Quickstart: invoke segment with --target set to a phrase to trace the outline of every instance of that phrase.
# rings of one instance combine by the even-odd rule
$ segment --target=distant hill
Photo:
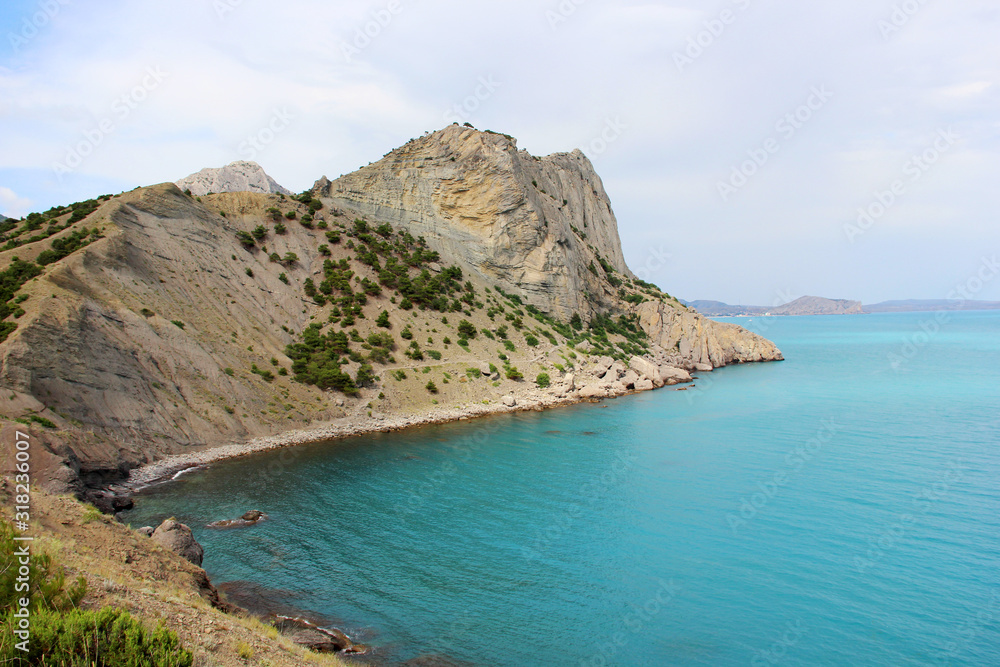
[[[815,315],[831,315],[864,314],[861,301],[837,300],[820,297],[804,296],[789,303],[771,310],[771,315],[790,315],[794,316]]]
[[[864,310],[860,301],[840,300],[829,299],[821,297],[805,296],[786,304],[774,307],[754,306],[736,306],[717,301],[705,300],[700,300],[682,303],[694,308],[703,315],[716,317],[723,316],[761,316],[765,315],[780,316],[794,316],[848,314],[862,314]]]
[[[944,299],[924,300],[912,299],[908,300],[892,300],[864,306],[864,312],[871,313],[904,312],[953,311],[987,310],[1000,309],[1000,302],[964,300],[948,300]]]
[[[190,190],[192,195],[203,196],[212,193],[251,192],[267,194],[293,194],[289,190],[279,184],[265,172],[261,166],[254,162],[244,161],[236,161],[220,168],[205,168],[176,182],[177,187],[183,190]]]

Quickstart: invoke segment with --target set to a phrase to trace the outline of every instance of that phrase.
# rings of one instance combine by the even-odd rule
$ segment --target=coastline
[[[235,459],[260,452],[375,433],[393,432],[416,427],[449,423],[502,414],[542,410],[604,400],[639,393],[643,390],[627,390],[626,392],[599,398],[589,398],[574,396],[561,397],[539,393],[523,397],[512,407],[502,403],[475,405],[459,408],[433,410],[419,416],[375,415],[371,417],[354,415],[313,428],[301,429],[257,438],[240,443],[225,444],[170,456],[131,470],[126,481],[113,485],[126,488],[134,493],[179,475],[186,471],[224,460]]]

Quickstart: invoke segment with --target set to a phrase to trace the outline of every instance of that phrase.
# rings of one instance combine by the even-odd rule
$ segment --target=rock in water
[[[195,539],[189,527],[172,519],[167,519],[156,528],[152,535],[152,539],[165,548],[179,555],[199,567],[202,565],[204,552],[203,548]]]
[[[236,192],[253,192],[269,194],[292,194],[289,190],[280,185],[272,178],[255,162],[237,161],[221,168],[206,168],[175,183],[182,190],[190,190],[192,195],[201,196],[209,193]]]

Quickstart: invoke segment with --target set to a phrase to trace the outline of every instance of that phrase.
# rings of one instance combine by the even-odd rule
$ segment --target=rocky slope
[[[189,190],[194,196],[201,196],[211,193],[250,192],[269,194],[291,194],[291,192],[279,184],[265,172],[261,166],[254,162],[246,161],[236,161],[220,168],[205,168],[176,182],[177,186],[182,190]]]
[[[21,274],[25,284],[9,293],[6,339],[0,345],[0,416],[47,425],[48,480],[69,490],[77,478],[92,486],[123,479],[129,469],[171,455],[298,430],[347,424],[358,431],[422,421],[437,410],[454,416],[614,395],[689,381],[690,373],[736,363],[781,359],[781,353],[768,341],[735,326],[712,322],[629,273],[620,250],[615,219],[599,179],[582,153],[532,158],[507,137],[454,126],[411,142],[381,161],[332,183],[324,179],[305,197],[243,192],[188,197],[173,184],[156,185],[51,213],[48,238],[31,242],[26,231],[8,243],[17,246],[0,253],[0,270]]]

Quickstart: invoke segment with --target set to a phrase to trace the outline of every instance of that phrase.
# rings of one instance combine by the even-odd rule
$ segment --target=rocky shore
[[[540,389],[528,384],[505,396],[497,403],[476,404],[453,408],[431,409],[419,415],[403,415],[358,413],[314,428],[291,431],[277,435],[170,456],[131,471],[127,481],[111,491],[125,489],[134,492],[153,484],[179,475],[188,470],[226,459],[236,458],[264,451],[373,433],[398,431],[407,428],[446,423],[499,414],[537,410],[620,396],[693,382],[692,372],[712,372],[712,366],[704,364],[689,364],[687,369],[634,356],[627,365],[608,357],[591,358],[576,372],[568,372],[555,379],[551,387]]]

